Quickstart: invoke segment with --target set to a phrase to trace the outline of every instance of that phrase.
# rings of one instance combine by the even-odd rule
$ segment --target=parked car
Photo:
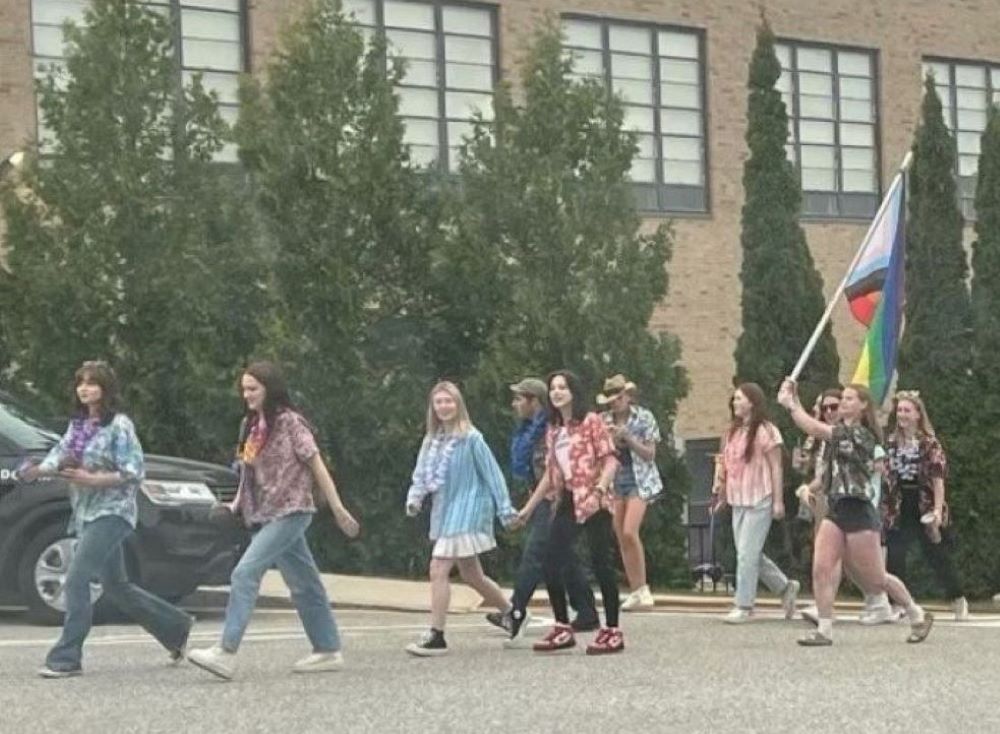
[[[165,599],[178,601],[201,585],[225,584],[249,537],[242,528],[210,518],[210,509],[216,501],[230,501],[236,492],[237,475],[227,467],[185,459],[146,454],[146,478],[138,495],[138,530],[126,541],[126,562],[131,580]],[[26,407],[5,393],[0,392],[0,603],[27,605],[31,619],[45,624],[60,624],[65,610],[63,585],[76,543],[66,530],[71,511],[67,483],[58,477],[29,482],[20,481],[16,468],[26,459],[40,460],[60,437]],[[99,585],[92,588],[98,614],[102,613]]]

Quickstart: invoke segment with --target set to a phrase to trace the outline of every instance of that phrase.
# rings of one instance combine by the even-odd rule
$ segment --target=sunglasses
[[[830,403],[828,404],[822,404],[822,411],[834,411],[839,409],[839,403]]]

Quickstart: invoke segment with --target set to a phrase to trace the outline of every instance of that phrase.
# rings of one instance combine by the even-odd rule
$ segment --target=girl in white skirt
[[[495,548],[494,518],[498,518],[508,528],[516,517],[500,467],[481,434],[472,424],[462,395],[453,383],[445,381],[435,385],[429,396],[426,434],[418,456],[406,502],[406,513],[412,517],[419,513],[425,498],[431,496],[430,538],[434,543],[429,570],[431,585],[431,628],[420,640],[406,647],[408,653],[423,657],[447,654],[444,629],[450,598],[450,573],[456,565],[462,580],[476,590],[488,604],[506,612],[509,605],[499,586],[484,574],[478,555]]]

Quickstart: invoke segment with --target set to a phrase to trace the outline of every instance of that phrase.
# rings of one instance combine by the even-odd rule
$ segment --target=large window
[[[824,217],[869,218],[876,212],[879,198],[878,118],[875,53],[871,51],[827,47],[782,40],[775,48],[783,70],[778,83],[789,115],[789,131],[788,156],[800,173],[803,195],[803,214]]]
[[[201,72],[204,86],[218,93],[221,115],[230,124],[235,123],[238,113],[238,75],[245,70],[244,21],[243,0],[162,0],[144,3],[151,8],[176,20],[176,47],[183,80],[187,83],[195,73]],[[35,75],[42,75],[44,66],[58,65],[64,55],[62,25],[67,19],[81,24],[89,0],[32,0],[32,28]],[[229,145],[216,158],[220,160],[236,161],[235,145]],[[46,136],[39,116],[39,139]]]
[[[968,220],[975,217],[974,202],[977,182],[981,135],[986,127],[989,103],[1000,104],[1000,64],[993,64],[928,60],[923,64],[924,72],[933,74],[937,91],[942,103],[945,122],[954,135],[957,147],[957,177],[960,200],[963,213]]]
[[[578,78],[597,78],[624,100],[626,125],[637,133],[639,150],[630,173],[641,209],[652,211],[707,211],[707,196],[704,103],[704,37],[700,31],[573,16],[566,16],[562,23],[567,47],[574,59],[574,73]]]
[[[492,93],[498,78],[496,12],[494,7],[473,4],[444,2],[440,0],[344,0],[344,12],[353,13],[360,26],[386,35],[389,55],[401,58],[407,63],[405,76],[397,91],[400,98],[400,113],[406,125],[406,138],[414,162],[426,165],[438,165],[454,171],[458,164],[458,153],[464,137],[472,133],[474,115],[478,113],[485,119],[492,119]]]

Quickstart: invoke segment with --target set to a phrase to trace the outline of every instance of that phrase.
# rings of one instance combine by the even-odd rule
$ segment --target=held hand
[[[32,482],[38,479],[41,472],[39,464],[32,462],[30,460],[23,463],[18,469],[18,476],[20,480],[27,482]]]
[[[709,514],[716,514],[722,511],[726,508],[727,504],[726,498],[724,493],[720,491],[713,491],[712,499],[709,508]]]
[[[783,501],[774,502],[772,506],[772,515],[773,519],[778,520],[784,519],[785,515],[785,509]]]
[[[801,503],[805,503],[811,507],[815,507],[816,499],[811,490],[810,486],[807,484],[802,484],[796,491],[796,496]]]
[[[406,515],[409,517],[415,517],[420,512],[421,508],[420,503],[412,503],[406,503]]]
[[[333,509],[334,518],[339,528],[343,534],[349,538],[356,538],[360,531],[360,525],[347,509],[342,506]]]
[[[777,397],[778,403],[787,409],[791,410],[798,403],[797,390],[797,386],[795,382],[787,377],[783,382],[779,390]]]

